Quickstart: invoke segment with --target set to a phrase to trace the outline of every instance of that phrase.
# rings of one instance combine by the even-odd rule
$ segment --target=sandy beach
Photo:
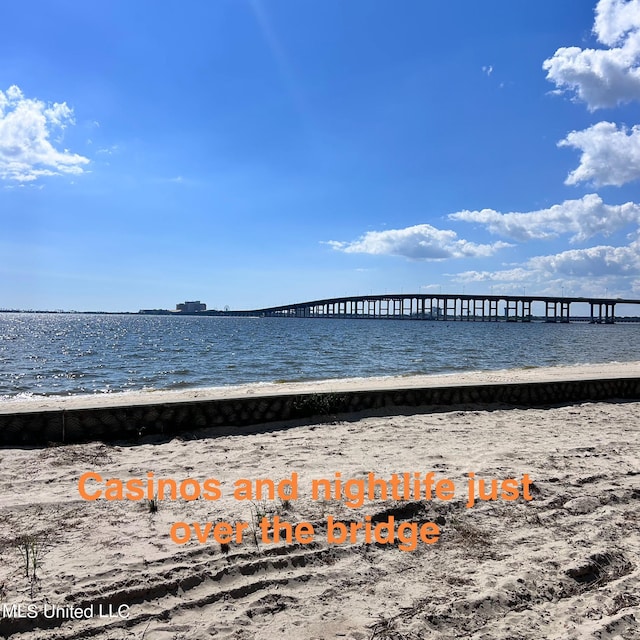
[[[396,411],[393,415],[348,416],[300,426],[238,429],[237,435],[211,438],[195,432],[167,442],[149,440],[135,446],[94,444],[0,450],[0,583],[1,631],[20,639],[79,638],[178,640],[214,638],[367,639],[637,639],[640,631],[640,402],[609,402],[534,409],[456,410],[441,412]],[[381,495],[380,485],[361,499],[312,494],[313,480],[354,480],[353,487],[363,487],[372,476],[385,481],[405,473],[423,480],[450,481],[456,490],[444,497]],[[197,499],[106,499],[106,480],[151,479],[193,480],[191,488],[212,479],[219,492]],[[366,543],[362,526],[352,541],[330,541],[329,523],[381,523],[393,518],[397,524],[436,525],[438,541],[414,540],[414,549],[402,550],[398,540]],[[466,374],[454,377],[459,384],[526,379],[567,379],[638,376],[639,363]],[[272,500],[234,496],[239,479],[291,480],[297,473],[296,496],[285,490]],[[265,526],[266,543],[256,522],[264,516],[271,524],[276,516],[294,527],[302,523],[313,527],[313,540],[270,542],[274,529]],[[198,542],[194,524],[248,524],[241,543]],[[512,481],[518,494],[498,491],[495,499],[468,498],[471,473],[476,481]],[[190,525],[190,540],[180,545],[170,538],[173,524]],[[367,382],[331,381],[306,385],[314,389]],[[84,486],[93,499],[82,499],[78,481],[90,471]],[[429,379],[431,384],[452,384],[452,375]],[[248,387],[219,393],[260,393]],[[45,618],[54,606],[60,607],[58,618]],[[376,384],[398,384],[398,379],[381,379]],[[402,378],[402,385],[426,383]],[[84,612],[73,618],[74,607]]]
[[[140,391],[63,396],[49,396],[35,395],[28,398],[18,397],[0,402],[0,413],[10,413],[59,409],[72,409],[156,404],[163,402],[183,402],[220,399],[230,399],[264,395],[287,395],[301,393],[334,393],[380,389],[441,387],[455,385],[468,386],[495,383],[565,381],[597,379],[631,378],[640,376],[640,362],[618,362],[610,363],[465,372],[452,374],[432,375],[391,376],[369,378],[347,378],[294,382],[268,383],[176,390],[166,390],[152,389]]]

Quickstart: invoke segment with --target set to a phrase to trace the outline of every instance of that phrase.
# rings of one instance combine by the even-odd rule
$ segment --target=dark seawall
[[[391,412],[405,407],[422,412],[445,410],[463,405],[480,408],[498,404],[515,407],[537,407],[580,402],[614,400],[640,400],[640,378],[626,378],[440,386],[436,387],[384,389],[279,395],[249,396],[245,397],[109,407],[62,409],[13,413],[0,413],[0,446],[44,446],[50,443],[77,443],[91,441],[111,442],[120,440],[135,441],[150,435],[171,436],[200,429],[211,429],[210,436],[233,433],[233,428],[295,420],[305,420],[358,412]]]

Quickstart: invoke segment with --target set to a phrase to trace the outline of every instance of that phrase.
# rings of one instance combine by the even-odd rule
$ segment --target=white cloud
[[[487,65],[489,66],[483,66],[482,69],[483,72],[486,73],[487,76],[491,76],[491,75],[493,71],[493,66],[491,65]]]
[[[474,270],[462,272],[457,274],[450,274],[455,280],[469,283],[472,282],[497,282],[520,283],[530,280],[531,276],[531,270],[519,267],[511,269],[491,271],[478,271]]]
[[[568,200],[545,209],[523,213],[517,212],[503,213],[490,209],[471,211],[466,210],[448,215],[450,219],[476,223],[486,226],[491,233],[499,235],[522,242],[535,239],[547,239],[568,233],[573,234],[571,241],[582,241],[597,234],[606,235],[629,224],[640,222],[640,205],[630,202],[620,205],[605,205],[598,194],[587,194],[582,199]]]
[[[58,175],[63,173],[78,174],[83,172],[83,165],[89,163],[88,159],[65,149],[60,151],[51,144],[50,136],[54,129],[63,129],[70,124],[74,124],[73,111],[64,103],[45,104],[41,100],[26,98],[18,87],[13,85],[5,92],[0,91],[0,179],[24,183],[36,180],[40,176]]]
[[[375,255],[393,255],[400,256],[414,260],[441,260],[453,258],[478,257],[486,257],[492,255],[497,251],[510,245],[503,242],[498,242],[491,244],[478,244],[458,238],[454,231],[438,229],[428,224],[422,224],[400,229],[394,229],[383,231],[371,231],[366,233],[358,239],[352,242],[331,241],[327,243],[335,249],[348,253],[363,253]]]
[[[549,293],[557,294],[561,287],[572,295],[604,295],[604,289],[608,289],[610,295],[627,295],[636,288],[640,277],[640,241],[636,239],[627,246],[619,247],[604,245],[576,250],[570,250],[551,255],[533,257],[522,264],[511,268],[493,271],[467,271],[453,275],[454,280],[467,283],[489,282],[500,286],[502,290],[522,291],[522,286],[526,285],[528,291],[535,290],[538,294]]]
[[[119,145],[115,144],[108,147],[99,149],[95,152],[98,154],[108,155],[112,155],[118,152],[119,150]]]
[[[640,98],[640,0],[600,0],[596,7],[596,16],[593,30],[599,42],[610,48],[604,49],[582,49],[578,47],[563,47],[558,49],[552,57],[544,61],[543,67],[547,72],[547,79],[554,83],[560,91],[566,90],[573,91],[579,99],[587,103],[589,110],[608,107]]]
[[[638,275],[640,271],[640,247],[637,241],[623,247],[598,246],[577,250],[569,250],[553,255],[535,257],[529,260],[526,266],[531,269],[548,276],[555,275],[562,275],[580,277],[592,277],[618,275]]]
[[[596,186],[611,185],[620,186],[626,183],[640,178],[640,126],[636,125],[629,130],[625,127],[618,128],[616,124],[609,122],[600,122],[584,130],[570,132],[563,141],[558,142],[559,146],[566,146],[580,149],[582,153],[579,166],[567,176],[565,184],[577,184],[581,182],[590,182]]]
[[[628,32],[640,29],[640,3],[635,0],[600,0],[596,7],[596,17],[593,31],[597,36],[599,41],[604,44],[612,46],[619,42]]]

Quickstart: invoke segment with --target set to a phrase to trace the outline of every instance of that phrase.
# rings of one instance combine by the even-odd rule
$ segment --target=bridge
[[[573,297],[459,294],[392,294],[331,298],[245,311],[204,311],[197,315],[218,315],[264,317],[359,319],[402,319],[448,321],[530,322],[535,318],[552,323],[558,322],[565,323],[570,322],[572,304],[582,303],[589,306],[589,315],[581,316],[578,320],[601,324],[612,324],[616,321],[615,308],[617,304],[640,305],[640,300],[624,299]],[[544,305],[544,315],[532,315],[532,306],[535,302]]]

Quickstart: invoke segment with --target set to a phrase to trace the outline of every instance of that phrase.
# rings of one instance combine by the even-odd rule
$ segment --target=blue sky
[[[178,3],[67,0],[54,3],[26,0],[0,6],[0,20],[5,27],[0,45],[0,308],[131,311],[143,308],[172,308],[182,300],[200,299],[213,308],[251,308],[333,296],[391,292],[512,293],[640,297],[640,125],[640,0],[539,0],[525,3],[508,0],[446,2],[371,0],[218,0]]]

